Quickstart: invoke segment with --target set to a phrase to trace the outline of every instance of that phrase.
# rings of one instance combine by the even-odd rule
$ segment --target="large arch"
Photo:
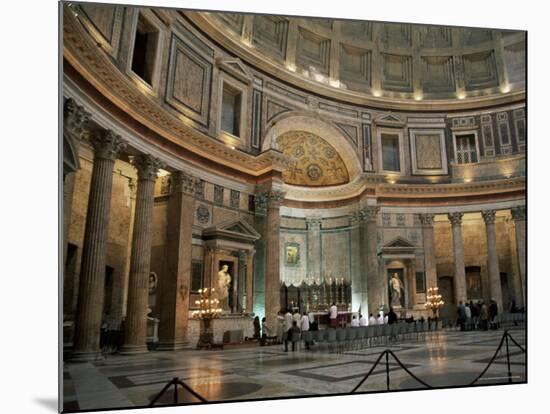
[[[341,132],[336,127],[322,119],[319,114],[305,111],[294,111],[277,116],[268,126],[262,144],[262,151],[266,151],[272,148],[277,149],[276,139],[284,133],[292,131],[305,131],[317,135],[326,141],[336,149],[343,161],[348,171],[350,182],[362,173],[362,167],[357,153],[351,144]]]

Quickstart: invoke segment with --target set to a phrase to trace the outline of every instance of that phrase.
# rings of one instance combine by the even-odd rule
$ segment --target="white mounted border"
[[[448,166],[445,139],[445,129],[409,129],[409,133],[411,152],[411,157],[412,175],[444,175],[448,174]],[[417,160],[417,150],[416,141],[418,135],[437,135],[439,139],[440,164],[441,168],[419,168]]]
[[[379,173],[384,174],[397,176],[397,175],[401,176],[406,175],[405,152],[404,137],[403,128],[389,127],[383,127],[376,125],[376,132],[377,154],[379,162]],[[383,134],[392,135],[398,136],[399,164],[399,171],[387,171],[383,169],[383,158],[382,143],[381,139]]]
[[[469,130],[453,130],[452,134],[453,138],[454,161],[455,164],[459,164],[457,160],[457,155],[456,138],[460,136],[467,135],[474,135],[475,143],[476,144],[477,162],[475,163],[479,163],[480,159],[479,139],[477,129],[471,129]],[[465,163],[468,164],[476,164],[474,163]]]

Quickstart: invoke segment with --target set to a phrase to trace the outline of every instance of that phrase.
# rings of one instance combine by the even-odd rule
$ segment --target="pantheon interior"
[[[526,295],[526,33],[521,31],[168,9],[61,2],[62,48],[62,134],[63,184],[62,273],[63,399],[65,411],[147,406],[171,378],[178,377],[209,401],[247,400],[350,392],[373,365],[378,354],[388,348],[417,376],[434,387],[469,385],[489,362],[506,328],[498,322],[488,330],[456,326],[462,303],[490,304],[509,325],[509,331],[521,350],[525,343],[525,319]],[[385,341],[348,341],[336,350],[302,342],[293,353],[276,339],[282,311],[305,313],[320,331],[329,330],[329,307],[337,306],[338,330],[343,330],[362,315],[376,319],[392,310],[399,321],[434,321],[439,328],[418,334],[385,337]],[[387,389],[417,389],[420,385],[393,362]],[[511,354],[514,382],[526,381],[525,354],[518,351]],[[381,368],[358,391],[386,389],[386,371]],[[487,372],[495,374],[484,383],[499,383],[498,374],[506,374],[506,356],[500,354]],[[198,402],[183,391],[179,402]],[[172,396],[164,395],[158,404],[172,404]],[[206,325],[203,312],[215,314]],[[429,308],[436,296],[439,308]]]

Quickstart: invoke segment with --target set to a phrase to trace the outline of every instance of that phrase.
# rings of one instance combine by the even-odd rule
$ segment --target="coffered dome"
[[[317,84],[331,89],[371,98],[391,98],[399,100],[452,100],[501,95],[525,90],[525,32],[473,28],[360,21],[259,15],[249,16],[231,13],[186,13],[200,20],[203,28],[208,21],[210,34],[224,37],[225,43],[251,63],[279,74],[286,73],[286,79],[313,90]]]

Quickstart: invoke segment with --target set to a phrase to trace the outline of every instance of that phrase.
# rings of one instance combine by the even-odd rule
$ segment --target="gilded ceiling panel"
[[[349,175],[346,167],[342,159],[334,147],[317,135],[304,131],[290,131],[283,134],[277,139],[278,149],[287,156],[292,159],[292,164],[283,174],[284,181],[289,184],[308,186],[326,186],[343,184],[349,182]]]

